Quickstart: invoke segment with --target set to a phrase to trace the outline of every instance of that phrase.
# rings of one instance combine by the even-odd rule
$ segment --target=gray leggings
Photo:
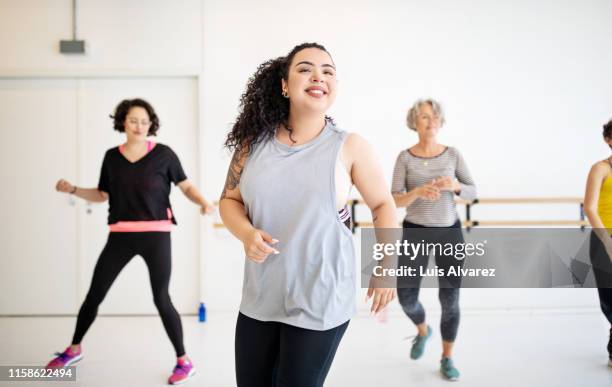
[[[439,288],[439,299],[442,307],[442,311],[440,327],[442,339],[448,342],[454,342],[456,337],[460,320],[459,297],[459,288]],[[425,311],[422,305],[418,300],[419,288],[400,288],[398,291],[398,298],[403,310],[412,321],[416,325],[422,324],[425,320]]]
[[[457,335],[460,319],[459,297],[460,289],[460,278],[456,282],[440,284],[439,291],[439,298],[442,309],[440,328],[442,339],[448,342],[454,342]],[[425,320],[425,311],[418,299],[421,277],[416,277],[408,283],[398,283],[398,299],[405,313],[412,321],[416,325],[422,324]],[[453,226],[426,233],[430,238],[425,242],[456,243],[464,242],[459,220]],[[435,255],[436,265],[446,271],[451,266],[463,265],[463,261],[458,261],[453,256]],[[416,228],[423,229],[423,226],[404,221],[403,226],[405,239],[411,242],[418,242],[423,237],[423,233],[419,233],[419,237],[417,241],[410,237],[410,228]],[[427,267],[429,260],[429,256],[420,256],[410,262],[410,266],[418,266]],[[402,264],[402,256],[399,263]]]

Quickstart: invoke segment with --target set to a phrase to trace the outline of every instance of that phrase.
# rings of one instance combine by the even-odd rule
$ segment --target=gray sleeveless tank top
[[[272,254],[262,263],[256,263],[246,258],[240,311],[249,317],[263,321],[276,321],[307,329],[324,330],[334,328],[348,321],[355,312],[356,280],[356,259],[352,234],[339,218],[336,207],[335,166],[339,151],[348,134],[328,122],[320,134],[308,143],[293,147],[281,143],[273,137],[254,146],[244,166],[239,187],[250,220],[254,227],[265,231],[280,242],[273,246],[281,253],[276,255]]]

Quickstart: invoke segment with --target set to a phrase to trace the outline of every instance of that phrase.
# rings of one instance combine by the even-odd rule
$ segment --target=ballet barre
[[[456,199],[455,203],[461,205],[465,205],[465,219],[462,223],[463,227],[469,229],[476,226],[495,227],[536,226],[578,226],[582,229],[589,225],[585,218],[583,199],[576,197],[538,197],[536,198],[481,198],[473,200]],[[545,204],[577,204],[579,207],[579,220],[473,220],[471,214],[472,206],[479,205]],[[353,219],[351,230],[354,234],[356,228],[369,228],[373,227],[373,223],[369,221],[360,222],[354,219],[357,205],[365,205],[365,201],[358,199],[352,199],[348,201]],[[222,222],[214,222],[213,227],[217,229],[226,228]],[[218,201],[214,203],[218,206]]]
[[[456,199],[455,204],[465,205],[465,219],[462,223],[463,227],[469,229],[476,226],[495,227],[536,226],[578,226],[582,229],[589,225],[585,219],[583,199],[576,197],[533,197],[531,198],[481,198],[473,200]],[[579,220],[476,220],[472,219],[471,211],[473,206],[477,204],[483,205],[492,204],[510,204],[577,204],[579,207]],[[373,222],[355,222],[355,227],[373,227]],[[355,205],[364,204],[361,200],[353,200],[351,204],[352,213],[355,213]]]

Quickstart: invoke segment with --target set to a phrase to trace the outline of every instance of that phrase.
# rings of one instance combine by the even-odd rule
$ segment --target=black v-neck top
[[[177,184],[187,179],[177,156],[169,146],[157,143],[153,149],[140,159],[133,163],[127,160],[117,147],[109,149],[106,153],[102,165],[98,189],[109,194],[109,209],[108,224],[112,224],[122,221],[148,221],[171,220],[173,224],[177,223],[172,211],[169,197],[171,190],[170,182]]]

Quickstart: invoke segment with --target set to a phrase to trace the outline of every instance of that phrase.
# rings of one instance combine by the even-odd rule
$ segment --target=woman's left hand
[[[202,215],[208,215],[213,213],[216,211],[216,207],[212,204],[208,202],[205,203],[205,204],[201,206],[200,211]]]
[[[444,176],[434,179],[434,185],[439,188],[438,189],[446,191],[452,191],[457,192],[461,190],[461,186],[457,180],[450,176]]]

